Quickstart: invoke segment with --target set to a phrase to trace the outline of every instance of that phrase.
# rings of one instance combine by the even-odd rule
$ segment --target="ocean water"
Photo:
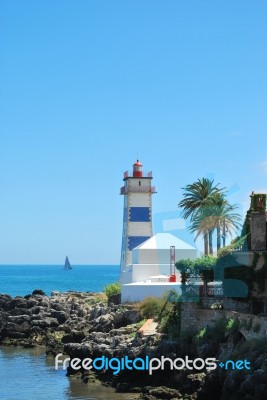
[[[49,296],[54,289],[62,292],[70,290],[101,292],[108,283],[118,281],[119,277],[119,265],[73,265],[73,270],[64,270],[63,265],[0,265],[0,293],[9,294],[13,296],[19,295],[23,296],[30,293],[35,289],[41,289]]]
[[[28,349],[4,347],[0,347],[0,400],[31,400],[35,399],[42,400],[129,400],[133,399],[133,395],[115,393],[113,389],[105,387],[99,384],[98,385],[86,384],[76,377],[67,378],[65,370],[55,370],[54,365],[54,359],[45,355],[44,349],[40,348]]]
[[[124,395],[115,393],[113,389],[107,388],[101,385],[94,386],[84,383],[75,377],[67,378],[64,370],[54,370],[54,359],[45,355],[44,349],[40,348],[28,349],[4,347],[0,345],[0,400],[29,400],[37,398],[42,400],[130,400],[134,397],[130,394]],[[106,284],[119,280],[119,265],[97,265],[79,266],[74,265],[72,270],[64,270],[62,265],[14,265],[0,265],[0,293],[5,293],[13,296],[30,294],[34,289],[42,289],[49,296],[53,290],[64,291],[72,290],[79,291],[92,291],[97,292],[102,291]]]

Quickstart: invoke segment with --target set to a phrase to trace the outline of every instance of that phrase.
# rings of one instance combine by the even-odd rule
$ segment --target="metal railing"
[[[152,193],[150,194],[156,193],[156,188],[155,186],[149,187],[145,187],[139,186],[131,188],[127,188],[124,186],[123,185],[120,189],[120,194],[123,195],[130,193]]]
[[[152,171],[146,172],[148,171],[143,171],[142,174],[141,178],[153,178]],[[124,180],[125,179],[129,177],[133,177],[132,173],[129,172],[131,171],[125,171],[123,175]],[[137,176],[136,178],[138,178]]]

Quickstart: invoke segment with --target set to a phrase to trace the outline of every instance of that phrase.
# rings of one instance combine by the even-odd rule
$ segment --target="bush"
[[[145,318],[153,318],[158,317],[161,313],[164,306],[166,302],[166,299],[160,298],[151,297],[147,297],[140,303],[139,308],[140,312],[144,319]]]
[[[109,298],[113,295],[116,295],[121,293],[121,284],[118,282],[108,284],[105,288],[104,291],[107,297]]]
[[[227,331],[229,332],[232,333],[238,330],[240,324],[238,320],[235,318],[231,318],[227,321],[226,330]]]
[[[194,337],[194,341],[197,343],[203,343],[216,342],[217,344],[225,341],[225,333],[227,321],[225,318],[217,319],[214,326],[207,326],[199,330],[195,336]]]

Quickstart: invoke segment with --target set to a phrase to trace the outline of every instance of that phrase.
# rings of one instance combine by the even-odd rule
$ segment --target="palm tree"
[[[183,199],[179,202],[178,207],[182,208],[181,216],[185,219],[190,218],[191,225],[190,230],[195,231],[197,230],[197,224],[195,224],[196,218],[209,208],[211,202],[211,198],[216,195],[219,196],[223,196],[225,192],[225,188],[219,188],[218,185],[214,185],[214,181],[206,178],[202,178],[193,183],[188,185],[184,188],[181,188],[186,191],[183,194]],[[212,236],[213,228],[210,229],[202,230],[201,233],[204,239],[204,254],[207,255],[209,254],[209,248],[212,255]]]
[[[225,246],[226,233],[229,233],[232,237],[232,231],[237,231],[241,226],[240,222],[241,218],[239,214],[234,211],[239,207],[236,205],[231,205],[228,200],[223,197],[214,196],[211,200],[210,206],[199,210],[199,211],[194,218],[194,222],[190,228],[192,232],[197,231],[196,239],[202,234],[207,231],[212,233],[216,228],[217,234],[217,253],[221,246],[221,235],[223,238],[223,246]]]

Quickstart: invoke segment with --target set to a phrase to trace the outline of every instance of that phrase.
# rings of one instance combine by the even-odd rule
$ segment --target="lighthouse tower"
[[[125,196],[124,197],[123,228],[122,237],[121,260],[121,273],[125,268],[126,266],[132,263],[132,249],[139,245],[149,238],[153,235],[152,224],[152,194],[156,192],[155,187],[151,186],[152,180],[152,172],[144,173],[142,169],[142,164],[138,159],[133,165],[133,171],[131,176],[127,170],[124,174],[124,186],[121,187],[120,194]]]

